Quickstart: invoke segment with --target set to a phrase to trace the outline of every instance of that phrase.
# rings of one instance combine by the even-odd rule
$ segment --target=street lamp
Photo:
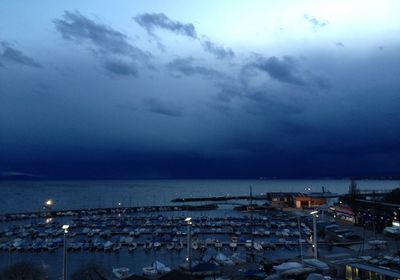
[[[318,256],[317,239],[317,229],[316,220],[318,212],[319,211],[313,211],[309,213],[313,216],[313,237],[314,253],[314,257],[316,260]]]
[[[64,225],[63,224],[62,228],[64,231],[64,252],[63,269],[63,280],[67,280],[67,237],[69,226],[68,224]]]
[[[300,255],[302,264],[304,263],[303,256],[302,246],[301,235],[301,229],[300,216],[297,216],[298,227],[299,235],[299,239]]]
[[[46,201],[43,206],[44,209],[51,209],[52,205],[53,205],[53,201],[50,199]]]
[[[187,217],[185,220],[188,226],[188,235],[187,233],[188,238],[187,242],[188,258],[187,257],[188,263],[188,270],[191,271],[192,263],[192,240],[191,235],[192,219],[191,217]]]

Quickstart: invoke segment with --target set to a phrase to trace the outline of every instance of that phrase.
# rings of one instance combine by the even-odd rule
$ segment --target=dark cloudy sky
[[[144,1],[23,1],[5,0],[0,2],[0,172],[4,175],[24,173],[51,178],[136,178],[289,177],[361,176],[399,175],[400,168],[400,1],[231,1]]]

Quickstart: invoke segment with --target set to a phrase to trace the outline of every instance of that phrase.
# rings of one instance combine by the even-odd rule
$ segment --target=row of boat
[[[40,212],[4,214],[0,215],[0,222],[8,222],[21,220],[34,219],[71,217],[75,220],[81,220],[118,219],[122,218],[132,220],[144,219],[155,220],[162,220],[183,221],[186,217],[182,215],[161,215],[162,212],[167,213],[171,210],[180,211],[185,206],[161,206],[157,207],[142,207],[124,208],[89,210],[46,211]],[[209,220],[220,221],[234,220],[238,221],[243,220],[250,220],[251,216],[247,215],[232,215],[220,217],[214,217],[203,215],[204,216],[192,217],[196,222]],[[262,215],[253,217],[254,222],[267,219]],[[276,215],[275,216],[286,219],[289,217]]]
[[[11,213],[5,214],[0,215],[0,222],[6,222],[22,220],[29,219],[46,218],[57,217],[74,217],[92,215],[108,215],[121,214],[125,215],[131,213],[149,213],[160,212],[183,211],[190,211],[199,210],[203,211],[208,210],[214,210],[219,207],[215,204],[206,204],[204,205],[191,205],[169,206],[152,206],[130,207],[105,208],[89,209],[63,210],[53,211],[46,206],[44,207],[44,211],[38,212],[15,213]]]
[[[67,249],[71,251],[85,250],[90,251],[118,252],[125,246],[130,253],[141,247],[144,251],[157,250],[164,248],[170,251],[181,251],[186,245],[185,241],[187,234],[187,225],[183,220],[184,216],[146,215],[122,215],[113,213],[108,216],[91,213],[87,216],[78,216],[67,222],[69,226]],[[218,250],[225,246],[235,251],[238,247],[257,250],[272,250],[279,246],[284,246],[289,249],[299,244],[300,237],[305,238],[311,234],[310,229],[303,223],[295,219],[286,217],[260,216],[255,217],[247,216],[215,217],[200,216],[193,218],[192,231],[193,241],[191,245],[194,250],[206,251],[210,246]],[[0,231],[0,250],[12,252],[17,251],[54,251],[63,246],[63,236],[64,232],[61,226],[61,220],[49,219],[35,221],[25,224],[15,224],[8,228]],[[227,242],[223,240],[214,237],[217,235],[229,235],[231,240]],[[212,238],[207,237],[210,234]]]
[[[167,219],[164,223],[160,217],[157,224],[149,219],[137,222],[133,222],[128,220],[119,221],[113,220],[100,220],[94,221],[86,220],[70,221],[68,222],[71,235],[86,235],[90,237],[96,235],[107,237],[117,234],[136,236],[152,234],[156,236],[161,235],[171,235],[182,236],[186,235],[186,224],[181,222],[181,220],[175,221]],[[234,234],[238,235],[245,234],[252,234],[256,236],[268,236],[272,234],[279,236],[298,236],[301,234],[309,235],[311,231],[304,223],[299,224],[294,222],[289,222],[269,220],[263,220],[256,223],[251,223],[245,220],[239,221],[226,220],[224,222],[211,219],[206,221],[194,221],[192,226],[194,234],[212,234],[216,233],[225,234]],[[11,227],[0,231],[0,237],[22,237],[35,236],[44,237],[49,235],[54,236],[58,236],[63,234],[60,222],[47,219],[49,220],[33,222],[23,225],[14,225]]]
[[[95,239],[81,240],[72,239],[67,242],[67,249],[71,251],[85,250],[96,251],[114,251],[118,252],[122,247],[126,247],[130,253],[140,247],[142,247],[144,251],[159,250],[164,247],[168,250],[174,250],[179,251],[188,245],[183,241],[175,238],[170,241],[164,242],[147,240],[144,242],[136,242],[134,238],[130,237],[122,237],[118,240],[109,240],[105,241],[98,238]],[[217,250],[221,250],[225,245],[234,250],[241,246],[247,249],[264,250],[274,249],[278,246],[283,246],[287,247],[296,246],[300,243],[298,240],[287,240],[283,238],[278,239],[276,242],[264,241],[257,241],[248,239],[242,242],[233,236],[231,242],[223,242],[215,238],[208,238],[203,242],[199,240],[194,240],[191,245],[192,249],[204,251],[213,246]],[[63,246],[64,242],[63,238],[50,238],[42,239],[38,238],[30,242],[21,238],[17,238],[6,242],[0,243],[0,250],[11,251],[33,251],[37,252],[42,251],[53,251]],[[300,242],[306,242],[303,238]]]
[[[163,231],[160,229],[154,228],[150,229],[142,228],[137,228],[133,229],[125,228],[120,231],[116,230],[95,228],[84,228],[80,230],[71,231],[69,234],[70,237],[81,236],[85,236],[89,237],[98,236],[106,239],[116,235],[127,236],[138,238],[142,236],[152,235],[154,237],[174,236],[181,237],[188,235],[186,231],[175,228],[167,231]],[[223,230],[217,228],[213,228],[206,230],[202,230],[199,228],[194,228],[192,232],[193,236],[214,234],[223,235],[234,235],[241,236],[252,235],[256,237],[267,237],[271,236],[284,237],[297,237],[310,235],[311,231],[305,227],[303,230],[295,230],[285,229],[272,231],[261,228],[258,228],[252,231],[244,228],[231,228]],[[6,230],[0,234],[0,237],[14,237],[25,238],[30,237],[34,238],[37,237],[57,237],[63,235],[64,231],[59,227],[55,227],[53,228],[48,228],[41,230],[33,228],[29,228]]]

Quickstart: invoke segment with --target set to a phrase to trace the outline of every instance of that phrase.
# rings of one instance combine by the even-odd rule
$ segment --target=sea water
[[[122,180],[92,181],[0,181],[0,213],[6,213],[19,212],[40,211],[43,205],[47,200],[52,199],[54,204],[52,209],[73,209],[106,207],[131,206],[170,205],[172,199],[179,197],[201,197],[227,195],[248,195],[251,187],[254,195],[269,192],[320,192],[324,186],[325,191],[330,191],[336,193],[344,193],[348,191],[349,179],[335,180],[320,180]],[[400,180],[362,180],[357,182],[359,188],[380,190],[400,187]]]

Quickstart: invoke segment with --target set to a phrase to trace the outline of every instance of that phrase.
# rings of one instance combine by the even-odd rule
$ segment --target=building
[[[354,214],[354,224],[373,229],[374,231],[381,232],[386,228],[399,223],[400,219],[400,204],[397,200],[400,190],[395,190],[390,191],[386,190],[380,191],[358,191],[340,196],[340,204],[348,204]]]
[[[319,206],[324,205],[327,203],[327,199],[323,197],[310,196],[310,195],[300,193],[300,194],[294,196],[294,201],[296,209],[297,208],[314,208]]]
[[[354,224],[356,222],[355,218],[355,214],[351,207],[350,207],[347,205],[340,203],[340,206],[333,206],[329,208],[329,211],[333,216],[345,221],[349,222]]]
[[[308,194],[297,192],[268,192],[267,195],[267,199],[271,202],[271,206],[278,208],[292,207],[301,208],[314,208],[323,205],[327,204],[327,198],[323,196],[323,193],[306,193]]]
[[[294,196],[296,195],[300,195],[301,193],[281,192],[270,192],[268,193],[267,194],[267,198],[271,203],[272,206],[279,208],[291,207],[294,206]]]
[[[396,204],[379,201],[374,201],[363,199],[356,199],[351,203],[351,207],[354,213],[355,224],[367,227],[368,228],[373,228],[378,232],[382,232],[386,226],[388,227],[399,221],[398,215],[400,215],[400,204]]]
[[[363,263],[353,263],[346,265],[346,280],[373,280],[377,279],[382,280],[400,280],[400,272],[398,271],[383,267],[371,265]]]

